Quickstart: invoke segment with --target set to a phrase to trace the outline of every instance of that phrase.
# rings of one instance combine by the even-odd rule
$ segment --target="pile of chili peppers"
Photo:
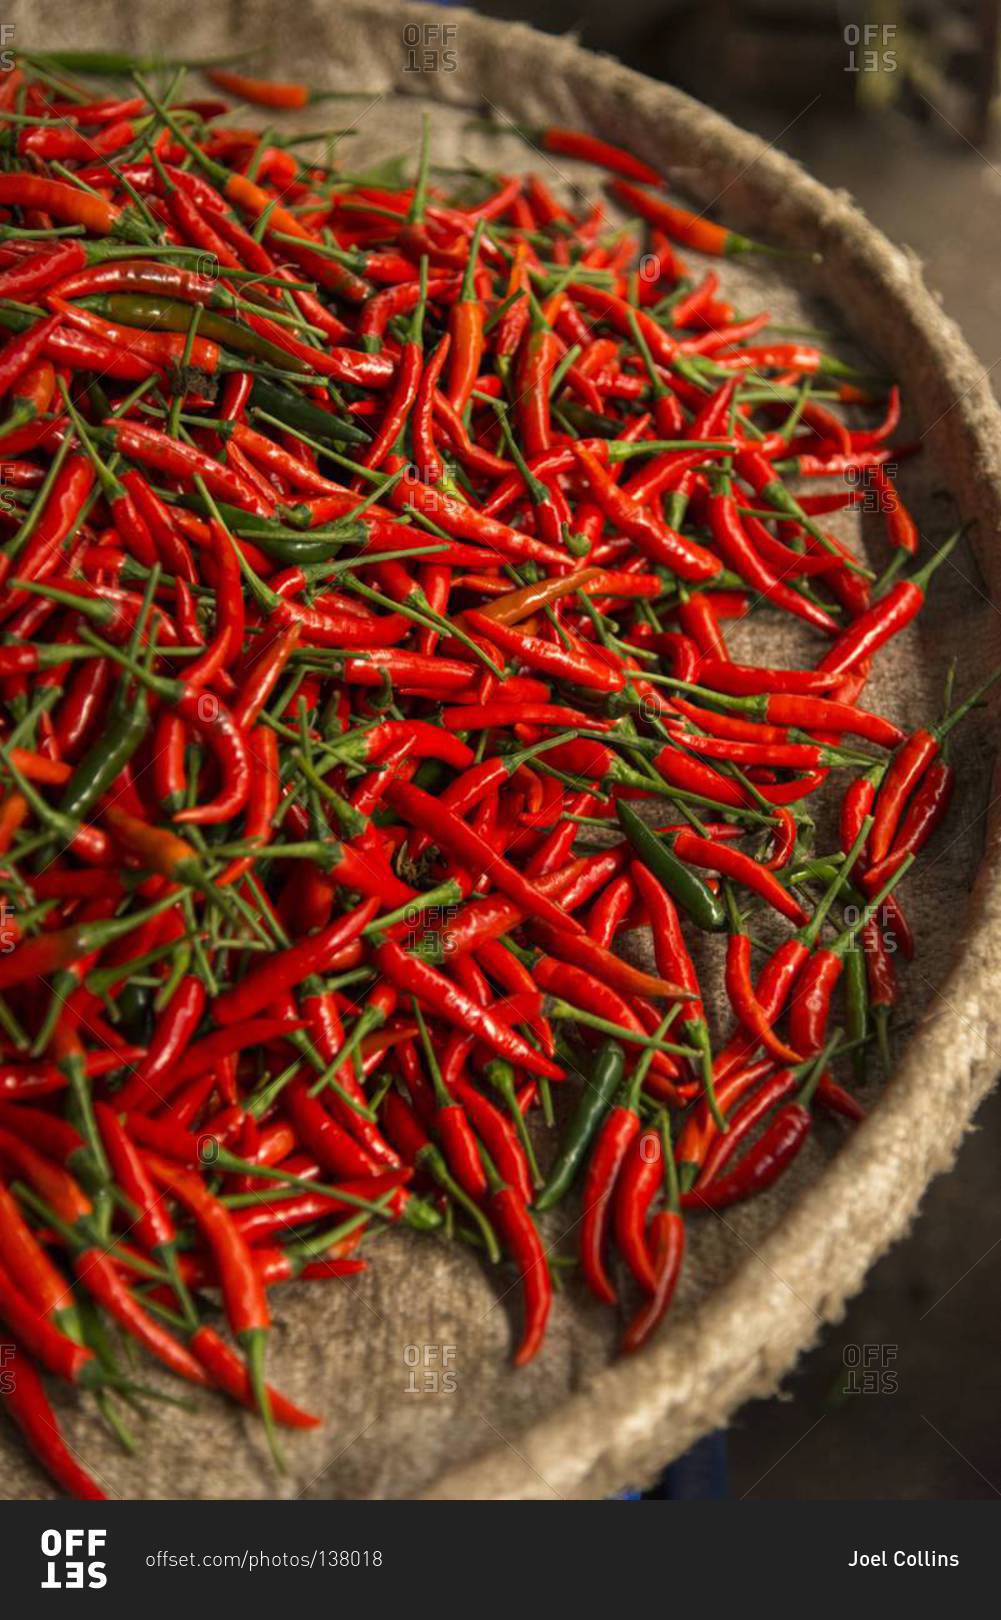
[[[438,173],[425,134],[418,168],[352,175],[331,136],[323,163],[301,155],[299,139],[226,121],[228,102],[187,93],[183,70],[148,78],[102,54],[117,87],[96,94],[59,60],[26,59],[0,83],[0,459],[0,845],[0,1331],[17,1346],[7,1410],[55,1481],[82,1496],[102,1494],[63,1442],[39,1372],[87,1390],[125,1447],[131,1413],[152,1398],[106,1328],[112,1323],[178,1376],[260,1410],[270,1430],[317,1423],[265,1381],[271,1288],[293,1278],[345,1278],[365,1268],[367,1241],[395,1222],[464,1244],[521,1277],[520,1366],[540,1349],[563,1256],[536,1223],[580,1182],[583,1212],[570,1223],[584,1284],[607,1304],[624,1298],[624,1349],[637,1349],[665,1315],[682,1268],[686,1214],[726,1208],[772,1185],[804,1146],[818,1110],[854,1122],[862,1109],[830,1071],[839,1041],[861,1072],[870,1040],[887,1052],[898,960],[914,947],[896,887],[945,814],[954,785],[946,739],[979,692],[912,736],[860,703],[876,654],[913,620],[952,541],[918,564],[918,531],[892,484],[899,395],[728,302],[718,277],[682,257],[752,252],[758,245],[667,200],[662,175],[607,142],[555,128],[535,135],[547,151],[594,161],[632,224],[616,224],[601,200],[572,211],[534,174]],[[761,612],[813,636],[809,668],[735,661],[730,627]],[[885,517],[888,562],[878,579],[824,523],[875,491]],[[311,92],[219,72],[215,89],[270,108],[303,106]],[[815,849],[810,802],[826,782],[841,802],[837,848]],[[725,1008],[703,996],[697,942],[718,934],[725,957]],[[632,928],[652,930],[654,964],[635,967],[615,949]],[[555,1099],[571,1096],[557,1147]],[[229,1334],[212,1325],[219,1289]]]

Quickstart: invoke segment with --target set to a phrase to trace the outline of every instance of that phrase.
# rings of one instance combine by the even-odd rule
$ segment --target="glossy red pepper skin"
[[[203,1386],[210,1382],[208,1375],[189,1350],[151,1315],[132,1292],[109,1257],[102,1251],[92,1248],[77,1255],[74,1261],[74,1268],[78,1279],[116,1322],[150,1354],[186,1381]]]
[[[760,560],[749,541],[733,496],[719,493],[709,497],[709,518],[715,543],[728,566],[775,605],[832,634],[837,632],[837,625],[830,615],[787,585]]]
[[[612,523],[631,538],[649,559],[673,570],[683,579],[695,582],[713,578],[722,570],[719,560],[707,549],[687,540],[663,522],[659,522],[624,489],[614,484],[607,471],[590,451],[578,446],[576,454],[594,497]]]
[[[622,1340],[622,1350],[629,1353],[639,1350],[647,1341],[668,1312],[682,1268],[685,1249],[685,1233],[682,1215],[678,1211],[666,1209],[654,1215],[650,1227],[650,1241],[653,1251],[652,1264],[654,1275],[654,1286],[648,1301],[639,1308],[626,1327]]]
[[[746,1141],[758,1124],[796,1089],[796,1078],[789,1069],[781,1069],[764,1078],[766,1079],[729,1113],[727,1133],[718,1133],[705,1156],[695,1187],[700,1189],[722,1173],[725,1166]]]
[[[474,1033],[502,1057],[506,1057],[516,1066],[551,1079],[562,1079],[563,1070],[529,1045],[509,1026],[501,1022],[490,1008],[482,1008],[443,975],[388,940],[375,950],[377,967],[397,986],[423,1003],[431,1014],[468,1033]]]
[[[235,1336],[267,1330],[271,1324],[270,1308],[249,1248],[238,1231],[232,1216],[223,1204],[208,1191],[200,1177],[157,1156],[147,1154],[146,1162],[155,1180],[191,1213],[201,1234],[211,1251],[217,1268],[228,1322]]]
[[[236,988],[215,999],[211,1006],[212,1017],[218,1025],[240,1024],[275,1002],[281,994],[316,973],[324,971],[332,959],[358,936],[379,910],[376,900],[370,899],[320,933],[272,957],[258,969],[247,975]]]
[[[745,933],[734,932],[728,937],[726,968],[726,986],[729,1003],[742,1026],[779,1062],[787,1063],[799,1061],[800,1054],[783,1042],[774,1032],[772,1019],[756,997],[751,976],[751,941]]]
[[[16,1343],[10,1345],[9,1378],[5,1381],[2,1392],[3,1408],[20,1430],[29,1447],[55,1484],[77,1500],[106,1500],[108,1495],[94,1477],[88,1473],[63,1439],[56,1415],[49,1402],[42,1381],[25,1349]]]
[[[524,1319],[521,1338],[512,1358],[516,1367],[525,1366],[536,1356],[542,1344],[552,1305],[552,1285],[547,1256],[540,1235],[520,1194],[509,1186],[502,1186],[492,1193],[488,1201],[489,1213],[520,1276],[524,1305]]]
[[[579,1248],[583,1276],[592,1293],[605,1303],[614,1304],[618,1295],[606,1269],[604,1249],[611,1216],[614,1190],[627,1156],[640,1130],[640,1116],[631,1108],[619,1105],[607,1116],[596,1141],[588,1165],[583,1188]]]
[[[809,1109],[795,1101],[780,1108],[759,1139],[730,1173],[718,1176],[705,1186],[682,1196],[683,1207],[695,1208],[724,1209],[758,1194],[774,1184],[786,1170],[801,1150],[811,1127],[812,1117]]]
[[[164,1100],[163,1081],[171,1089],[177,1074],[177,1066],[190,1044],[197,1030],[206,1006],[205,988],[201,979],[190,974],[180,982],[158,1026],[152,1043],[143,1062],[130,1078],[116,1099],[117,1106],[124,1112],[153,1109]]]
[[[886,1010],[892,1008],[899,998],[899,989],[891,951],[887,947],[887,942],[878,922],[874,917],[863,925],[860,936],[865,958],[870,1007]]]
[[[820,949],[815,951],[799,975],[790,1004],[790,1039],[795,1050],[803,1057],[812,1055],[820,1050],[825,1042],[832,995],[843,970],[843,958],[831,951]]]
[[[328,1112],[319,1099],[310,1096],[305,1081],[296,1076],[290,1083],[285,1093],[287,1107],[298,1137],[331,1176],[342,1178],[361,1178],[378,1175],[381,1166]]]
[[[202,1323],[191,1337],[190,1346],[215,1386],[223,1390],[240,1404],[251,1410],[257,1410],[257,1403],[245,1364],[228,1343],[210,1326]],[[295,1430],[309,1430],[321,1426],[322,1419],[300,1408],[268,1385],[267,1393],[272,1415],[276,1423]]]
[[[461,1078],[453,1083],[454,1094],[461,1105],[468,1112],[471,1123],[483,1141],[501,1177],[528,1206],[532,1203],[535,1194],[531,1173],[522,1147],[508,1117],[487,1097],[470,1083]]]
[[[880,862],[873,862],[866,875],[867,883],[877,889],[891,876],[908,854],[918,854],[941,824],[947,813],[955,790],[956,774],[953,765],[939,758],[929,766],[895,832],[891,847]]]
[[[822,658],[819,667],[824,673],[841,675],[847,673],[862,660],[868,658],[906,628],[918,614],[924,602],[924,591],[909,581],[900,581],[891,587],[888,593],[864,612],[841,633]]]
[[[868,857],[874,864],[883,860],[891,847],[908,798],[938,752],[940,742],[932,732],[922,729],[909,736],[896,753],[887,770],[877,794],[873,810],[873,824],[867,847]]]
[[[135,1212],[131,1230],[140,1244],[152,1252],[170,1248],[176,1240],[176,1228],[152,1179],[139,1150],[131,1140],[114,1107],[100,1100],[93,1105],[104,1146],[117,1182],[129,1200]]]
[[[567,919],[561,909],[492,848],[490,844],[437,800],[414,785],[396,782],[388,790],[387,799],[407,822],[432,835],[441,847],[474,870],[483,870],[491,884],[523,908],[528,914],[578,933],[583,931],[575,919]]]
[[[62,1313],[72,1313],[74,1306],[73,1295],[65,1279],[27,1224],[14,1197],[5,1185],[0,1184],[0,1262],[14,1285],[44,1317],[58,1319]]]
[[[802,926],[808,922],[808,915],[803,908],[773,874],[751,858],[727,845],[713,842],[688,831],[682,831],[674,837],[675,853],[687,863],[723,873],[735,881],[746,885],[797,926]]]
[[[50,1373],[68,1382],[83,1386],[91,1385],[100,1378],[99,1366],[92,1350],[74,1341],[37,1308],[29,1297],[23,1293],[6,1269],[0,1264],[0,1320],[34,1358]]]
[[[648,1127],[636,1135],[631,1144],[614,1191],[614,1232],[617,1246],[638,1284],[649,1294],[655,1294],[657,1282],[654,1260],[647,1243],[646,1227],[649,1208],[664,1180],[663,1149],[660,1132]]]

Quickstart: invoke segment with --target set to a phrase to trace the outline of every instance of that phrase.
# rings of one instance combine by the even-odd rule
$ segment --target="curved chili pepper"
[[[672,569],[684,580],[701,581],[715,577],[721,570],[721,563],[711,552],[684,538],[666,524],[658,522],[623,489],[615,484],[607,471],[590,451],[577,445],[575,451],[594,497],[613,524],[632,539],[648,558]]]
[[[36,209],[66,224],[80,225],[98,237],[116,234],[128,236],[133,228],[127,211],[117,208],[91,192],[61,181],[44,178],[38,174],[11,173],[0,176],[0,205],[25,209]]]
[[[802,927],[808,920],[807,913],[771,871],[731,845],[715,842],[684,829],[673,836],[674,851],[681,861],[719,872],[751,889],[792,922]]]
[[[66,1443],[37,1371],[24,1348],[15,1343],[10,1345],[9,1378],[4,1381],[2,1389],[3,1406],[22,1433],[35,1456],[55,1483],[70,1495],[81,1500],[105,1500],[108,1495],[82,1465]]]
[[[718,1176],[704,1186],[683,1195],[683,1207],[723,1209],[754,1196],[775,1183],[802,1149],[812,1124],[812,1113],[802,1102],[793,1102],[779,1109],[759,1139],[734,1169],[727,1174]]]
[[[751,941],[746,933],[735,929],[728,937],[726,968],[726,988],[730,1006],[741,1024],[777,1060],[784,1063],[798,1062],[801,1054],[788,1046],[775,1035],[771,1019],[756,997],[751,976]]]
[[[720,490],[710,496],[708,507],[709,520],[716,546],[728,566],[773,604],[830,633],[837,633],[837,622],[825,611],[778,578],[758,557],[747,537],[733,495]]]
[[[867,882],[878,887],[894,872],[906,856],[917,854],[942,822],[948,810],[955,789],[956,773],[949,761],[936,759],[928,768],[894,834],[891,847],[882,860],[871,865],[866,875]]]
[[[491,1186],[488,1209],[508,1253],[518,1269],[524,1300],[524,1319],[521,1338],[513,1357],[514,1366],[524,1366],[535,1357],[542,1344],[552,1304],[552,1283],[546,1252],[537,1228],[523,1198],[515,1188],[506,1184],[489,1163],[487,1167]]]
[[[580,1235],[580,1252],[583,1275],[593,1294],[606,1303],[614,1304],[618,1296],[605,1268],[603,1250],[615,1186],[632,1145],[640,1130],[639,1112],[627,1102],[615,1106],[605,1120],[594,1144],[583,1187]]]
[[[654,1215],[651,1222],[650,1233],[653,1255],[654,1286],[650,1298],[632,1317],[623,1334],[622,1350],[633,1353],[643,1345],[666,1315],[673,1297],[684,1259],[685,1239],[683,1219],[679,1211],[666,1209]]]
[[[660,1131],[653,1128],[645,1128],[633,1139],[615,1187],[614,1200],[614,1231],[617,1246],[637,1282],[649,1294],[655,1294],[657,1281],[653,1258],[647,1245],[646,1230],[647,1215],[651,1204],[664,1179],[663,1148]]]
[[[37,1311],[57,1325],[63,1320],[71,1320],[75,1315],[75,1302],[70,1287],[24,1219],[16,1200],[4,1184],[0,1182],[0,1262],[11,1282],[31,1303]]]
[[[0,1264],[0,1320],[32,1356],[57,1377],[82,1388],[92,1388],[105,1378],[95,1353],[85,1345],[79,1345],[49,1320],[18,1287]]]
[[[146,1161],[155,1180],[190,1212],[212,1254],[218,1273],[228,1322],[234,1335],[246,1352],[249,1381],[265,1422],[270,1423],[272,1416],[268,1392],[263,1375],[265,1337],[271,1325],[271,1315],[266,1295],[249,1250],[226,1207],[207,1190],[200,1178],[155,1155],[146,1155]]]
[[[219,1334],[207,1324],[201,1324],[190,1338],[190,1347],[216,1386],[224,1391],[240,1404],[257,1411],[258,1403],[246,1365]],[[266,1397],[273,1420],[280,1425],[299,1430],[312,1429],[321,1425],[322,1419],[300,1408],[271,1386],[266,1385]]]

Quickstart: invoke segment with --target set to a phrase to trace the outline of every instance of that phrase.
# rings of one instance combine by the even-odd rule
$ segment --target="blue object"
[[[728,1493],[726,1438],[722,1430],[701,1439],[683,1456],[668,1466],[655,1486],[646,1492],[632,1491],[623,1492],[617,1499],[627,1501],[650,1500],[701,1501],[725,1499]]]

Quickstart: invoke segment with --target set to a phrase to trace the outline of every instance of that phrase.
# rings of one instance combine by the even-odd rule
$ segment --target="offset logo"
[[[41,1535],[41,1550],[45,1563],[45,1574],[39,1585],[45,1590],[97,1590],[108,1585],[106,1562],[96,1556],[105,1550],[107,1543],[107,1529],[46,1529]]]

